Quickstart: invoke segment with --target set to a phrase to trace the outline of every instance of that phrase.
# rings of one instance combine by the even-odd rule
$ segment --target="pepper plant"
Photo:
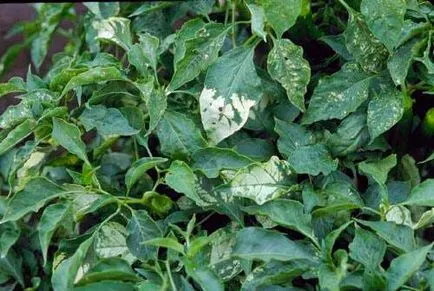
[[[0,115],[0,286],[2,290],[306,290],[434,290],[434,227],[433,133],[434,81],[433,29],[434,6],[427,1],[405,0],[195,0],[134,3],[88,2],[81,6],[69,3],[36,4],[37,17],[33,21],[17,23],[8,35],[23,34],[24,41],[8,48],[0,60],[0,73],[8,73],[21,49],[30,53],[32,62],[25,78],[14,77],[0,85],[0,96],[14,101]],[[53,38],[66,38],[64,50],[47,58]]]

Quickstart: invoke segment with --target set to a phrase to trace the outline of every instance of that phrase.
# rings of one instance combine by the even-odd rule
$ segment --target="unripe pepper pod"
[[[426,113],[424,118],[422,122],[422,131],[424,135],[429,136],[434,136],[434,107],[432,108],[430,108]]]

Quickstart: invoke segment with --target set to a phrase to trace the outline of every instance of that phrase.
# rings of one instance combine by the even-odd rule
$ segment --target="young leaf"
[[[253,160],[247,157],[242,155],[231,149],[226,149],[214,147],[209,147],[202,149],[200,149],[193,153],[192,158],[194,162],[192,165],[193,169],[202,171],[208,178],[217,178],[221,170],[229,169],[232,170],[237,170],[242,168],[254,162]]]
[[[361,224],[367,226],[373,230],[382,238],[388,243],[402,252],[407,252],[411,251],[415,248],[414,231],[410,227],[403,225],[399,225],[392,222],[380,221],[371,221],[355,220]]]
[[[9,132],[8,132],[6,137],[1,140],[0,145],[0,155],[2,155],[8,151],[20,142],[30,135],[36,126],[36,122],[35,121],[31,119],[27,119]]]
[[[386,245],[383,240],[373,233],[365,230],[359,227],[356,227],[355,232],[355,236],[354,240],[350,243],[349,248],[350,252],[349,254],[352,259],[362,264],[367,268],[371,268],[375,269],[378,268],[382,261],[386,251]]]
[[[54,140],[67,150],[77,156],[81,159],[88,164],[90,164],[87,157],[85,145],[81,138],[81,133],[78,127],[61,119],[57,118],[53,118],[53,129],[52,136]]]
[[[189,156],[198,149],[206,147],[206,142],[202,136],[200,130],[193,121],[183,114],[173,111],[166,111],[156,128],[157,135],[161,144],[161,150],[164,155],[170,156],[173,158],[183,159]]]
[[[304,213],[304,209],[303,205],[299,202],[294,200],[282,199],[276,199],[259,206],[259,205],[244,207],[243,210],[250,214],[263,215],[267,216],[273,221],[278,224],[295,230],[300,232],[310,238],[314,241],[316,241],[311,223],[311,215]]]
[[[265,13],[263,7],[254,3],[253,1],[245,1],[247,2],[247,6],[251,14],[251,28],[253,32],[254,33],[260,37],[266,42],[266,32],[264,31],[265,21]]]
[[[86,108],[80,116],[79,119],[83,124],[86,130],[89,131],[96,127],[98,132],[102,135],[107,138],[120,135],[121,136],[128,136],[137,134],[139,130],[132,127],[129,123],[127,119],[118,109],[114,108],[107,108],[101,105],[97,105],[89,108]]]
[[[239,258],[249,260],[261,260],[267,262],[271,260],[285,261],[302,260],[315,261],[316,259],[311,250],[306,246],[294,241],[289,240],[282,234],[274,231],[266,230],[256,227],[247,227],[237,232],[236,239],[236,243],[232,254]]]
[[[386,273],[387,281],[387,290],[397,290],[408,281],[413,274],[422,266],[428,253],[432,248],[433,244],[432,243],[428,245],[414,250],[408,253],[402,255],[392,260],[391,264],[389,268]]]
[[[268,55],[267,64],[268,71],[272,78],[280,82],[285,89],[288,97],[292,104],[303,112],[305,109],[304,98],[310,78],[310,67],[308,62],[303,57],[303,49],[286,39],[281,39],[274,42],[274,46]]]
[[[128,52],[128,60],[145,78],[148,74],[144,69],[149,66],[156,72],[157,67],[158,55],[159,39],[155,37],[148,33],[140,34],[139,39],[139,43],[133,45]]]
[[[240,129],[247,121],[250,110],[256,103],[260,97],[260,89],[261,81],[257,75],[253,61],[253,48],[247,48],[239,47],[228,52],[218,59],[216,63],[209,68],[206,77],[204,86],[199,99],[202,123],[206,132],[210,143],[214,145],[218,143]]]
[[[425,181],[413,188],[407,200],[402,203],[405,205],[416,205],[423,206],[434,207],[434,195],[433,197],[434,189],[434,179],[427,179]]]
[[[144,157],[134,162],[128,170],[126,174],[125,175],[125,183],[127,187],[127,191],[129,192],[134,184],[135,184],[146,171],[153,168],[158,165],[167,161],[167,159],[158,157]]]
[[[28,182],[24,188],[24,189],[18,192],[10,199],[8,204],[4,215],[1,222],[3,223],[7,221],[14,221],[19,219],[29,213],[38,211],[41,208],[49,201],[63,194],[64,194],[65,190],[53,183],[47,179],[42,177],[36,177]]]
[[[365,161],[358,164],[359,170],[365,174],[373,178],[377,183],[381,185],[385,185],[387,180],[388,174],[392,168],[396,166],[397,162],[396,155],[392,154],[387,157],[381,160],[374,161],[370,162]]]
[[[47,262],[47,254],[51,239],[53,235],[57,228],[63,224],[67,223],[71,214],[71,205],[68,203],[57,203],[49,206],[45,209],[41,217],[38,227],[39,240],[44,260],[44,264],[48,263]]]
[[[61,94],[62,98],[67,92],[76,87],[85,85],[94,84],[101,82],[115,80],[120,80],[124,79],[122,73],[115,67],[96,67],[90,69],[71,78],[66,85]]]

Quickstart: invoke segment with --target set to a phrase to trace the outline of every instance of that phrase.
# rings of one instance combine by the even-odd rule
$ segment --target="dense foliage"
[[[434,108],[433,4],[414,0],[199,0],[179,2],[117,3],[86,3],[85,13],[77,13],[73,4],[37,4],[37,19],[17,24],[9,35],[23,34],[25,41],[9,48],[0,60],[0,72],[7,72],[20,51],[28,48],[33,63],[25,79],[14,77],[0,85],[0,95],[17,100],[0,115],[0,289],[7,290],[294,290],[434,290],[434,227],[434,192],[433,161]],[[54,36],[68,39],[64,50],[47,60],[47,51]]]

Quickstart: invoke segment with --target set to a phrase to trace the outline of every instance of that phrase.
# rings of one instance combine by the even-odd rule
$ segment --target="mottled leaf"
[[[216,63],[209,68],[206,77],[204,87],[199,99],[202,122],[204,128],[207,133],[208,139],[212,144],[217,144],[221,141],[240,129],[246,123],[250,110],[256,103],[260,97],[260,87],[261,81],[257,75],[253,61],[253,48],[247,48],[239,47],[228,52],[218,59]]]
[[[267,64],[268,71],[272,78],[280,82],[285,89],[288,97],[292,104],[302,111],[305,111],[304,98],[310,78],[310,67],[308,62],[303,57],[303,49],[300,47],[294,44],[288,39],[282,39],[274,42],[273,48],[268,55]]]

